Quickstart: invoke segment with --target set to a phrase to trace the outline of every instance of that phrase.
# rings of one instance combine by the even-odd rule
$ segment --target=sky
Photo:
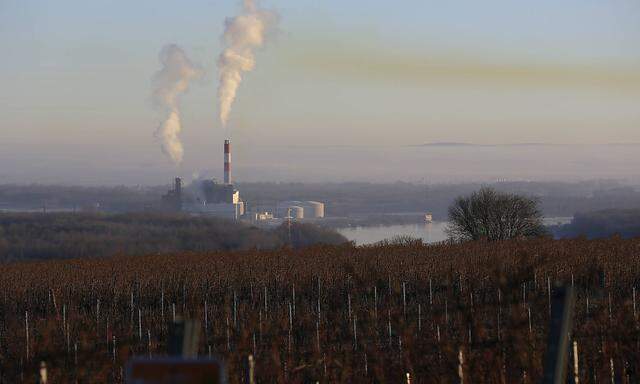
[[[640,3],[636,0],[582,0],[519,2],[506,0],[404,1],[270,0],[260,5],[279,14],[279,24],[256,55],[256,69],[244,77],[227,126],[234,145],[234,169],[237,180],[316,181],[366,180],[371,181],[420,180],[449,181],[499,178],[572,180],[594,177],[638,178],[640,144]],[[222,50],[223,20],[241,11],[237,1],[99,1],[0,0],[0,183],[131,184],[160,184],[177,174],[187,178],[199,175],[220,177],[222,141],[227,133],[217,120],[217,57]],[[177,43],[205,73],[180,100],[184,161],[177,167],[165,156],[153,134],[164,116],[151,102],[151,78],[160,68],[158,55],[163,46]],[[475,144],[479,146],[415,146],[441,142]],[[524,143],[545,145],[513,146]]]

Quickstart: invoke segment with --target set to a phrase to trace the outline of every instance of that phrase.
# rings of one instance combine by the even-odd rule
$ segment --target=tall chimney
[[[224,141],[224,183],[227,184],[231,184],[231,159],[230,142],[229,138]]]

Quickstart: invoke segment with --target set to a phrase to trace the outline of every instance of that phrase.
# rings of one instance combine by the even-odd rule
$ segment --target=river
[[[336,229],[350,241],[354,241],[357,245],[370,244],[397,236],[408,236],[421,239],[426,243],[433,243],[442,241],[448,239],[445,230],[447,222],[437,222],[435,221],[431,223],[407,224],[383,226],[349,227]],[[543,221],[545,225],[565,224],[571,221],[572,217],[545,217]]]

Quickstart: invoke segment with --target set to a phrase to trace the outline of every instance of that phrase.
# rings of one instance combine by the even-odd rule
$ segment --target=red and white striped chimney
[[[231,184],[231,159],[230,140],[226,139],[224,142],[224,183],[227,184]]]

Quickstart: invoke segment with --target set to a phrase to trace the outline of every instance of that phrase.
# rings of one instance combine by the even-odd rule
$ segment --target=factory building
[[[224,145],[223,169],[224,175],[224,183],[220,183],[213,180],[202,180],[195,183],[194,187],[195,199],[185,199],[180,178],[176,178],[175,187],[166,194],[162,199],[165,207],[169,207],[173,210],[189,213],[214,216],[237,220],[245,214],[245,206],[243,201],[241,200],[239,192],[232,183],[231,174],[231,147],[230,140],[225,140]]]
[[[180,177],[176,177],[174,181],[174,187],[165,194],[161,198],[164,209],[170,211],[174,211],[178,212],[182,210],[182,181]]]

